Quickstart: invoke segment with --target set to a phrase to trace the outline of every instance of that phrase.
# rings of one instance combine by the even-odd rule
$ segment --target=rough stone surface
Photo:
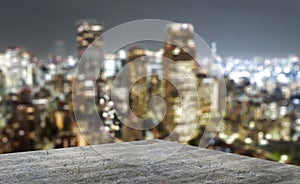
[[[156,141],[156,145],[151,141],[140,141],[132,143],[123,143],[94,146],[61,149],[9,154],[0,155],[0,183],[300,183],[300,167],[272,162],[233,154],[229,154],[186,145],[182,145],[165,141]],[[146,162],[141,165],[131,165],[118,162],[120,156],[126,158],[131,158],[135,149],[133,148],[143,146],[146,156],[153,157],[160,157],[159,149],[163,147],[168,147],[171,151],[174,147],[176,150],[168,159],[158,162]],[[105,152],[110,154],[109,158],[103,156],[97,150],[105,150]],[[114,156],[118,157],[114,162]],[[177,150],[178,146],[182,148]]]

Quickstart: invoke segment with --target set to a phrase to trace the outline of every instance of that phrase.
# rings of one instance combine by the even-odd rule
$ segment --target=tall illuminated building
[[[77,22],[77,37],[76,37],[78,48],[78,56],[81,61],[84,65],[79,67],[82,73],[81,78],[78,83],[76,88],[75,93],[79,92],[79,96],[83,95],[85,99],[86,98],[95,98],[96,94],[93,88],[96,84],[95,77],[95,72],[98,68],[96,67],[98,63],[103,59],[102,50],[102,39],[98,38],[102,35],[102,28],[101,21],[96,19],[91,19],[87,20],[81,20]],[[88,52],[84,56],[83,54],[89,46]],[[73,105],[77,106],[76,104]],[[101,76],[101,74],[98,75]],[[102,57],[97,57],[100,56]],[[85,107],[88,108],[90,107]]]
[[[146,58],[146,54],[144,49],[137,47],[132,47],[128,52],[128,79],[133,85],[129,92],[129,104],[132,111],[134,115],[130,116],[130,117],[123,120],[123,128],[122,132],[123,136],[122,137],[124,141],[132,141],[139,140],[143,139],[143,132],[141,129],[143,128],[141,123],[140,124],[139,118],[144,119],[148,118],[148,107],[147,78],[146,76],[142,78],[138,79],[139,74],[147,74],[147,67],[143,64],[139,64],[139,62],[144,62]],[[130,128],[134,126],[136,128]]]
[[[1,69],[5,78],[5,91],[17,90],[18,89],[25,86],[31,86],[29,87],[35,86],[37,82],[36,71],[36,66],[34,62],[34,58],[31,53],[30,53],[19,47],[9,47],[7,48],[6,48],[5,52],[1,58],[0,56],[0,63]]]
[[[197,92],[199,92],[198,95],[201,106],[199,110],[200,110],[200,114],[199,125],[201,126],[205,126],[209,120],[209,116],[211,112],[212,108],[211,110],[212,101],[211,96],[212,93],[211,84],[214,82],[212,78],[207,78],[207,76],[205,72],[203,71],[201,71],[197,73],[198,83],[198,87],[202,89]]]
[[[77,22],[77,36],[78,52],[78,56],[81,57],[84,52],[90,44],[94,44],[92,45],[96,47],[100,47],[102,46],[102,42],[98,38],[95,42],[95,39],[101,35],[103,30],[102,28],[101,21],[99,20],[81,20]]]
[[[63,40],[57,40],[56,42],[55,40],[54,47],[54,52],[55,56],[62,58],[65,58],[66,56],[66,48],[65,41]]]
[[[28,151],[37,149],[36,143],[38,142],[38,138],[40,131],[40,123],[38,111],[37,106],[30,102],[30,92],[31,92],[29,88],[22,88],[19,95],[14,95],[9,97],[8,102],[11,107],[11,116],[8,121],[8,126],[11,132],[11,152],[22,151]]]
[[[93,90],[93,86],[95,86],[95,76],[95,72],[98,68],[98,64],[103,58],[102,44],[102,40],[103,39],[99,38],[102,32],[101,20],[82,20],[77,22],[77,37],[78,51],[78,55],[84,65],[79,67],[81,67],[82,76],[81,83],[77,85],[82,85],[82,89],[81,92],[83,96],[90,97],[95,97],[95,90]],[[88,53],[83,56],[84,51],[89,47]]]
[[[78,54],[80,61],[77,67],[80,71],[79,75],[74,77],[74,81],[76,85],[72,92],[77,97],[73,101],[74,113],[77,114],[76,120],[82,132],[85,136],[87,140],[92,140],[96,143],[102,143],[111,142],[111,138],[108,135],[109,130],[107,130],[106,122],[111,122],[108,117],[107,110],[110,99],[108,86],[105,74],[105,67],[99,71],[101,62],[105,62],[104,57],[101,34],[103,30],[100,20],[83,20],[77,22],[77,32]],[[99,113],[102,122],[98,122],[94,120],[92,115],[95,111],[95,106],[87,104],[96,100],[97,113]],[[105,99],[105,103],[101,102]]]
[[[81,20],[77,22],[76,30],[77,34],[78,57],[80,59],[79,66],[81,73],[68,82],[69,87],[66,97],[69,102],[65,101],[63,107],[56,109],[54,113],[55,124],[56,124],[61,133],[58,136],[55,143],[55,147],[65,147],[81,145],[86,145],[86,141],[79,135],[79,131],[74,125],[76,120],[81,130],[86,130],[88,131],[81,132],[88,138],[94,136],[89,130],[100,129],[100,124],[96,123],[91,119],[90,114],[94,110],[94,106],[87,105],[86,101],[92,101],[98,98],[97,95],[97,91],[94,87],[97,89],[97,82],[99,77],[103,71],[101,71],[98,77],[95,77],[95,70],[98,70],[98,64],[103,59],[102,46],[102,39],[100,38],[102,31],[101,21],[92,19],[88,20]],[[56,75],[55,89],[58,91],[63,91],[66,81],[63,76]],[[74,92],[77,97],[75,101],[71,99]],[[73,90],[73,82],[76,81],[76,86]],[[74,113],[80,114],[80,116],[75,118]],[[81,66],[80,63],[85,63]]]
[[[173,62],[167,62],[163,58],[163,71],[165,79],[163,81],[164,96],[167,106],[167,110],[162,124],[169,135],[172,131],[176,136],[170,139],[175,141],[184,142],[188,141],[193,131],[193,127],[197,125],[198,117],[197,113],[198,109],[197,94],[195,94],[195,88],[197,88],[197,79],[196,74],[198,66],[196,61],[194,59],[196,50],[193,32],[193,26],[189,24],[174,23],[167,26],[166,39],[166,44],[165,42],[163,57],[171,60]],[[181,94],[179,95],[179,90]]]
[[[58,107],[54,112],[54,119],[56,126],[59,129],[58,134],[55,141],[55,147],[57,148],[61,148],[77,146],[79,145],[78,142],[78,137],[75,135],[73,130],[74,122],[72,122],[71,116],[68,108],[66,108],[68,104],[64,104],[60,102],[58,105]]]

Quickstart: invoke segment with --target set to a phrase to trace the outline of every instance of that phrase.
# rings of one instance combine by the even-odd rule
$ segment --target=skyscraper
[[[127,118],[122,121],[124,121],[123,130],[123,141],[132,141],[139,140],[143,139],[142,123],[142,119],[146,119],[149,115],[148,105],[147,86],[147,75],[139,79],[140,74],[147,74],[147,67],[143,64],[138,64],[140,63],[134,64],[137,62],[145,62],[146,56],[145,50],[141,48],[137,47],[132,47],[128,52],[128,77],[129,83],[133,84],[132,88],[129,89],[129,104],[133,113]]]
[[[112,141],[112,138],[109,133],[110,133],[106,124],[109,120],[108,119],[107,109],[112,107],[107,107],[110,101],[109,91],[107,81],[105,74],[105,68],[101,64],[106,62],[104,57],[101,34],[103,29],[100,20],[83,20],[77,22],[77,32],[78,54],[80,61],[78,62],[77,69],[78,75],[74,77],[74,82],[72,91],[73,97],[73,105],[77,123],[78,124],[88,143],[95,144],[103,143]],[[99,113],[100,115],[101,122],[96,118]],[[95,99],[97,100],[95,109]],[[105,98],[105,103],[102,102]]]
[[[11,132],[12,132],[11,136],[11,151],[15,152],[16,151],[28,151],[36,149],[36,142],[38,142],[38,136],[40,132],[40,121],[38,115],[37,106],[30,102],[30,94],[31,90],[28,88],[22,88],[18,96],[13,97],[9,100],[11,111],[11,115],[8,121],[8,126]]]
[[[97,47],[101,47],[102,45],[102,41],[101,43],[100,39],[96,39],[98,37],[101,35],[103,30],[102,29],[101,21],[99,20],[81,20],[77,22],[77,36],[78,52],[78,56],[81,57],[86,48],[91,44],[92,44]]]
[[[3,73],[5,76],[5,91],[17,90],[17,89],[25,86],[29,86],[31,87],[36,85],[37,81],[35,70],[36,70],[36,65],[34,62],[34,58],[32,54],[23,49],[19,47],[8,47],[4,53],[4,57],[0,58],[0,63],[1,69]]]
[[[60,57],[60,59],[65,58],[66,58],[67,54],[66,56],[66,48],[65,41],[63,40],[57,40],[56,42],[55,40],[54,47],[54,54],[56,57]]]
[[[197,79],[196,74],[198,66],[194,59],[196,50],[193,32],[193,26],[189,24],[172,23],[167,26],[166,41],[164,48],[163,61],[163,66],[164,78],[163,82],[164,96],[166,103],[168,109],[167,109],[163,123],[165,129],[168,134],[172,132],[176,134],[169,139],[181,142],[185,142],[189,140],[190,136],[198,121],[198,108],[197,93],[195,93],[195,88],[197,88]],[[172,62],[166,61],[171,60]]]

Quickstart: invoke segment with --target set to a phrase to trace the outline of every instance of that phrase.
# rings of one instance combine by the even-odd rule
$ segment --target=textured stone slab
[[[300,183],[300,167],[288,165],[232,154],[228,154],[196,147],[163,141],[142,141],[130,143],[123,143],[62,149],[0,155],[0,183]],[[161,157],[160,148],[167,148],[172,151],[175,150],[167,159],[157,162],[151,162],[146,160],[144,163],[138,162],[141,165],[132,165],[118,162],[128,158],[130,160],[136,158],[136,151],[144,150],[144,156],[148,157]],[[98,152],[105,152],[105,156]],[[142,147],[142,149],[136,149],[134,148]]]

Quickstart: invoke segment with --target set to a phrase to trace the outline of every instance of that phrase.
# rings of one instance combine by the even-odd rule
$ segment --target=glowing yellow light
[[[288,159],[288,155],[284,155],[286,154],[282,155],[281,156],[279,162],[284,163],[286,163],[287,162],[289,158]]]
[[[266,133],[265,138],[268,140],[272,139],[272,135],[271,134],[267,134]]]
[[[252,143],[252,139],[248,137],[245,139],[245,143],[247,144],[251,144]]]
[[[252,120],[249,124],[249,128],[253,129],[254,127],[255,129],[255,122],[253,121]]]

